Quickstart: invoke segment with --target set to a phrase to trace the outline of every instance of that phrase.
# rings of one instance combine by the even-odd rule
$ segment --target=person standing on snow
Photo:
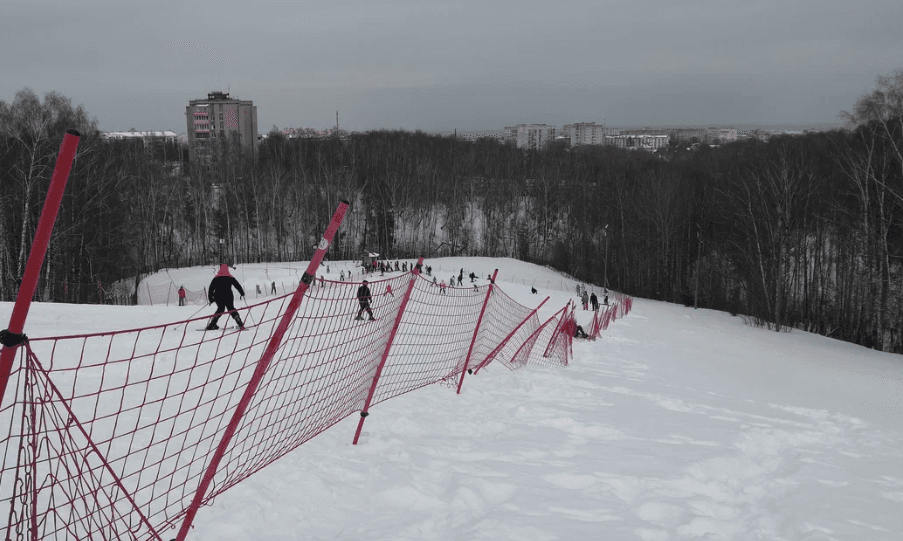
[[[186,290],[185,292],[184,286],[180,286],[179,291],[178,289],[179,306],[185,306]]]
[[[368,280],[363,280],[362,284],[357,291],[357,297],[360,307],[355,320],[363,320],[362,316],[365,309],[368,314],[371,321],[375,319],[370,307],[371,299],[371,292],[368,286]]]
[[[590,295],[590,303],[594,312],[599,310],[599,302],[598,298],[594,292]]]
[[[233,286],[243,299],[244,292],[241,286],[238,282],[229,272],[229,266],[221,263],[219,271],[216,276],[212,279],[208,289],[208,299],[211,304],[215,302],[217,305],[217,311],[206,328],[206,330],[214,330],[219,329],[217,322],[222,315],[227,312],[236,322],[240,330],[245,328],[243,323],[234,306],[234,299],[232,291]]]
[[[587,292],[584,288],[582,295],[582,301],[583,309],[588,311],[589,297]]]

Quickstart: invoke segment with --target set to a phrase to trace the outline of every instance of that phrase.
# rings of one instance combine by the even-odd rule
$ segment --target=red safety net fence
[[[119,332],[32,339],[19,349],[0,412],[2,459],[0,466],[0,517],[6,517],[6,539],[184,539],[196,509],[353,413],[361,412],[361,425],[370,406],[433,383],[444,382],[460,388],[466,374],[496,361],[513,370],[531,364],[568,365],[575,322],[571,303],[543,322],[535,310],[518,304],[493,283],[480,287],[440,289],[414,271],[368,284],[374,321],[355,319],[362,310],[357,297],[361,283],[320,281],[294,294],[275,298],[238,310],[247,327],[203,332],[207,318]]]
[[[602,331],[607,330],[608,326],[617,319],[628,314],[632,307],[632,298],[620,293],[613,292],[611,297],[614,302],[603,310],[595,311],[591,325],[591,329],[588,334],[590,339],[594,340],[600,336]]]

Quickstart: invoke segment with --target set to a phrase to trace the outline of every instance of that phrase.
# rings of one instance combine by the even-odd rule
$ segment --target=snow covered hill
[[[203,541],[325,539],[370,540],[668,540],[672,539],[805,540],[900,540],[903,530],[903,358],[798,331],[780,334],[749,326],[728,314],[636,299],[631,314],[617,321],[595,342],[575,340],[573,365],[562,369],[528,367],[513,373],[495,364],[465,380],[461,396],[438,384],[392,399],[371,409],[360,445],[351,445],[358,418],[349,417],[200,510],[190,539]],[[36,336],[139,326],[185,318],[197,309],[207,316],[211,308],[162,306],[112,307],[35,304],[25,331]],[[453,258],[426,262],[444,279],[463,268],[485,277],[499,267],[500,285],[508,295],[531,307],[550,294],[549,314],[573,297],[573,281],[550,270],[512,260]],[[285,279],[303,264],[239,267],[233,273],[252,292],[256,281],[274,281],[275,268],[286,268]],[[207,285],[213,268],[169,269],[170,278],[188,288]],[[580,324],[590,321],[590,312],[577,311]],[[3,303],[0,316],[8,319],[12,304]],[[149,278],[165,285],[167,273]]]

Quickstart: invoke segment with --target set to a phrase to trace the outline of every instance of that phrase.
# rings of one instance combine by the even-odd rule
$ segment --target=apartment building
[[[556,127],[544,124],[517,124],[516,134],[517,148],[530,149],[542,149],[556,138]]]
[[[238,143],[233,148],[256,155],[258,146],[257,109],[250,100],[241,100],[233,98],[227,93],[215,91],[208,94],[207,99],[190,100],[186,108],[187,136],[190,161],[194,164],[211,169],[216,164],[214,158],[228,146],[226,143]]]
[[[604,125],[598,125],[594,122],[581,122],[583,123],[565,124],[562,130],[562,135],[569,140],[570,146],[589,145],[600,145],[605,143],[606,130]]]

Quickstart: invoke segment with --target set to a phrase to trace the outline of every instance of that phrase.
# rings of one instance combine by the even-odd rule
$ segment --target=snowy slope
[[[437,384],[373,407],[360,445],[351,445],[358,418],[348,418],[199,511],[191,538],[203,541],[317,539],[380,540],[560,539],[564,540],[779,539],[900,540],[903,533],[903,358],[800,332],[776,333],[747,326],[727,314],[638,299],[630,315],[615,322],[598,342],[575,341],[573,365],[563,369],[529,367],[512,373],[495,364],[465,380],[461,395]],[[25,330],[34,336],[138,326],[184,318],[202,307],[96,307],[36,304]],[[548,315],[574,296],[548,287],[531,296],[531,279],[573,291],[574,282],[546,269],[511,260],[452,258],[430,262],[441,277],[463,268],[483,276],[498,267],[504,292],[532,308],[549,293]],[[262,271],[249,264],[234,271],[248,291],[255,280],[274,279],[274,264]],[[207,285],[213,268],[168,271],[177,280]],[[7,318],[12,305],[0,304],[0,318]],[[589,312],[577,311],[581,325],[590,321]]]

